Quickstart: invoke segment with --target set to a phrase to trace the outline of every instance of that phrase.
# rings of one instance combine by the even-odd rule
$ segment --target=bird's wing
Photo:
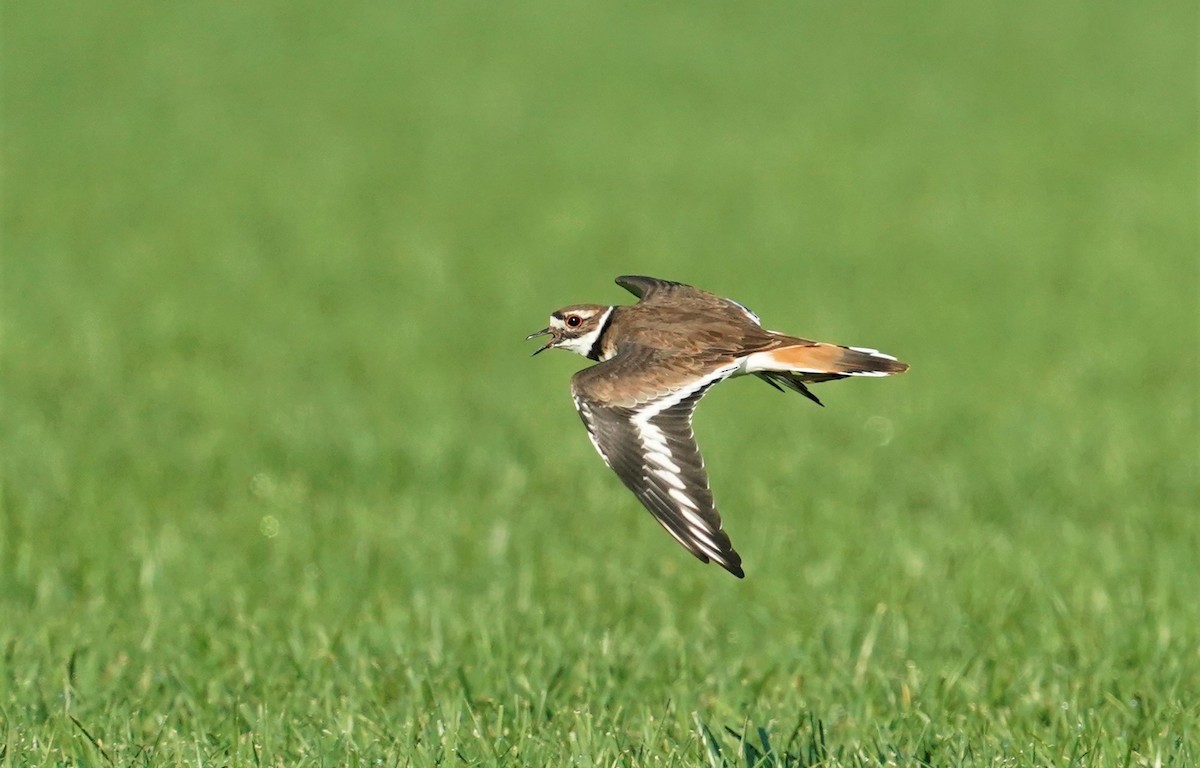
[[[713,499],[703,461],[690,422],[697,403],[711,387],[737,371],[737,361],[731,361],[700,376],[673,376],[669,366],[645,364],[655,353],[628,351],[622,355],[577,373],[572,382],[573,399],[592,442],[604,461],[678,542],[704,562],[712,560],[740,578],[744,576],[740,558],[724,531]]]
[[[681,289],[696,289],[681,283],[646,276],[626,275],[615,277],[615,283],[626,289],[643,301],[650,300],[656,296],[675,292]]]
[[[762,326],[757,314],[741,303],[732,299],[719,296],[683,283],[644,276],[634,276],[626,275],[615,278],[615,282],[629,291],[639,298],[639,303],[653,302],[668,297],[677,305],[686,304],[692,311],[699,309],[708,314],[731,314],[740,321],[747,319],[756,327]]]

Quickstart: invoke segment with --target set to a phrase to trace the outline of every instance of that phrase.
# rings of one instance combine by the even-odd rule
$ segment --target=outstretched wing
[[[580,372],[572,381],[572,397],[596,449],[607,464],[671,536],[703,562],[713,561],[740,578],[744,576],[741,560],[724,531],[714,503],[702,457],[690,426],[694,409],[707,390],[736,371],[736,362],[700,377],[676,382],[670,387],[649,377],[661,378],[661,367],[639,380],[634,357],[619,357]],[[611,381],[618,376],[628,391],[639,392],[638,400],[615,398]]]

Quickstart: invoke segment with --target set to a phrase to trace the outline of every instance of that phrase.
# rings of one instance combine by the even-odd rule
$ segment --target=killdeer
[[[904,372],[909,366],[874,349],[822,343],[763,329],[757,316],[739,303],[684,284],[642,276],[620,276],[614,281],[640,299],[633,306],[569,305],[552,313],[547,327],[527,337],[551,336],[533,355],[552,348],[565,348],[599,363],[575,373],[571,385],[573,400],[598,454],[673,538],[703,562],[714,561],[739,578],[744,577],[741,560],[723,529],[691,423],[694,408],[712,386],[730,377],[752,374],[781,390],[790,389],[821,405],[806,385],[854,376],[880,377]]]

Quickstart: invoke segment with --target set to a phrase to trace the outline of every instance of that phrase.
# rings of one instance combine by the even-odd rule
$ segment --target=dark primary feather
[[[628,275],[616,277],[614,282],[642,300],[653,298],[655,294],[670,292],[679,288],[691,288],[681,283],[646,276]]]
[[[824,407],[822,402],[805,386],[805,382],[812,383],[846,378],[846,376],[834,374],[800,374],[789,372],[764,371],[753,374],[780,391],[784,391],[785,387],[801,394],[818,405]]]

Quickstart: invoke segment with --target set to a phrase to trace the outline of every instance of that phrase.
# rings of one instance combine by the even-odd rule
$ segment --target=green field
[[[12,1],[2,9],[3,149],[0,584],[0,766],[568,766],[1192,766],[1200,762],[1200,266],[1197,227],[1197,9],[1192,3],[919,3],[96,3]],[[562,351],[530,359],[525,337],[563,303],[632,301],[611,279],[628,272],[692,282],[749,304],[772,329],[893,352],[914,366],[901,378],[820,384],[824,410],[746,378],[715,389],[695,421],[727,528],[746,562],[744,582],[696,561],[666,536],[593,452],[568,396],[568,377],[586,362]]]

